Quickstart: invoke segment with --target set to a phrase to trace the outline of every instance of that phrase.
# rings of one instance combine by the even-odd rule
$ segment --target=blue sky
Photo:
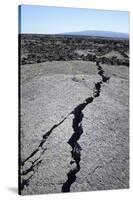
[[[107,31],[122,32],[129,33],[129,12],[125,11],[117,11],[95,10],[90,9],[70,8],[64,8],[56,7],[29,5],[22,5],[21,8],[21,24],[20,22],[21,29],[21,33],[33,33],[48,34],[52,34],[70,32],[89,30],[100,30]]]

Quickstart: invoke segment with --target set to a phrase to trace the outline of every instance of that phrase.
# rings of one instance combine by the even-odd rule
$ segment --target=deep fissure
[[[77,141],[79,140],[81,135],[82,135],[83,131],[82,122],[84,115],[82,111],[87,105],[93,101],[93,97],[90,97],[86,99],[84,103],[78,105],[72,112],[73,116],[74,115],[72,127],[73,127],[74,132],[70,139],[69,138],[68,144],[72,147],[71,156],[73,159],[70,164],[76,163],[76,168],[72,170],[67,174],[68,178],[66,182],[63,184],[62,188],[62,192],[68,192],[70,191],[70,187],[72,184],[76,179],[76,175],[79,170],[80,170],[80,166],[81,152],[81,147]]]
[[[76,167],[68,172],[67,175],[68,179],[67,180],[63,185],[62,188],[62,192],[70,192],[70,188],[73,183],[74,183],[76,179],[76,175],[80,170],[81,151],[82,149],[78,141],[83,133],[83,128],[82,123],[84,115],[82,111],[84,110],[87,105],[93,102],[94,98],[96,98],[100,96],[101,88],[102,84],[105,82],[109,81],[110,77],[106,77],[104,74],[104,71],[100,65],[99,61],[97,61],[96,64],[98,70],[98,74],[102,77],[102,80],[96,83],[93,91],[93,97],[89,97],[86,99],[85,99],[84,103],[78,105],[72,112],[73,116],[74,115],[72,127],[73,127],[74,132],[70,139],[68,140],[68,144],[70,145],[72,149],[71,154],[72,159],[70,163],[71,165],[74,163],[76,163]]]
[[[79,145],[78,141],[83,133],[82,120],[83,122],[84,115],[82,111],[83,111],[88,104],[92,103],[95,98],[100,96],[101,88],[102,84],[109,81],[110,77],[106,77],[104,74],[104,71],[100,65],[100,61],[96,61],[96,65],[98,70],[98,74],[102,77],[102,80],[96,83],[95,84],[93,91],[93,96],[91,97],[86,98],[84,102],[75,107],[73,111],[71,112],[58,123],[52,126],[52,127],[49,131],[44,134],[40,143],[36,149],[23,161],[22,160],[21,167],[23,168],[25,164],[26,165],[27,161],[32,163],[30,167],[28,169],[24,170],[22,169],[21,176],[21,190],[23,190],[24,186],[28,186],[29,185],[29,181],[34,174],[36,170],[41,163],[42,161],[42,157],[47,148],[42,147],[54,129],[55,129],[59,126],[67,119],[69,115],[73,114],[74,118],[73,119],[72,127],[74,132],[68,142],[72,149],[71,154],[72,160],[70,164],[76,163],[76,168],[73,169],[68,172],[67,177],[68,177],[67,181],[63,184],[62,188],[62,192],[69,192],[70,190],[71,185],[75,182],[76,178],[76,174],[80,171],[81,149],[82,150],[80,145]],[[39,154],[40,152],[40,154],[37,159],[35,155]],[[25,177],[23,177],[27,175],[29,176]]]

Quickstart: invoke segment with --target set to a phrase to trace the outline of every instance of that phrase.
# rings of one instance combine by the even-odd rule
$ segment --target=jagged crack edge
[[[98,74],[102,77],[102,80],[96,83],[93,91],[93,97],[89,97],[86,99],[85,99],[84,103],[80,104],[76,107],[75,108],[73,112],[72,110],[72,114],[74,115],[73,123],[72,127],[73,127],[74,132],[70,139],[68,140],[68,144],[70,145],[72,149],[71,154],[72,159],[74,159],[74,160],[76,164],[76,168],[72,170],[70,170],[67,174],[68,179],[67,180],[63,185],[62,188],[62,192],[69,192],[70,190],[71,185],[75,182],[76,178],[76,174],[80,171],[81,150],[81,148],[78,142],[77,141],[81,138],[79,137],[83,134],[82,121],[84,116],[82,111],[83,111],[86,106],[90,103],[92,103],[94,98],[100,97],[101,87],[104,82],[109,82],[110,77],[106,77],[104,74],[104,71],[101,66],[99,61],[96,61],[96,65],[98,70]],[[72,161],[71,160],[71,164],[75,163]]]

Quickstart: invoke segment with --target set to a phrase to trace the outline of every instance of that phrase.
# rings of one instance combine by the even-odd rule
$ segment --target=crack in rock
[[[76,179],[76,175],[80,170],[81,151],[82,149],[77,141],[81,138],[80,137],[83,133],[82,121],[84,116],[83,112],[82,112],[87,105],[93,102],[94,98],[99,97],[100,95],[101,90],[101,86],[104,82],[108,82],[110,78],[111,77],[107,77],[104,75],[104,71],[102,68],[99,63],[99,61],[97,61],[96,64],[98,70],[98,74],[102,77],[102,80],[99,82],[95,83],[95,86],[93,92],[93,97],[88,97],[85,101],[84,103],[78,105],[72,112],[73,116],[74,115],[72,127],[73,127],[74,132],[70,139],[68,140],[68,144],[70,145],[72,149],[71,154],[72,159],[74,159],[69,163],[71,164],[76,163],[76,167],[68,172],[67,175],[68,179],[67,180],[63,185],[62,188],[62,192],[70,192],[70,188],[73,183],[74,183]]]
[[[102,68],[99,63],[99,61],[96,61],[96,65],[98,70],[98,74],[102,77],[102,80],[96,83],[93,92],[93,97],[89,97],[85,99],[85,101],[74,108],[74,110],[65,117],[58,123],[52,126],[52,127],[49,131],[44,134],[41,141],[39,145],[25,160],[21,162],[21,172],[20,176],[21,176],[20,184],[20,188],[22,191],[25,187],[29,185],[29,182],[31,178],[34,174],[38,168],[42,161],[44,152],[48,149],[43,147],[43,146],[54,129],[55,129],[59,126],[67,119],[69,115],[73,114],[74,115],[72,127],[73,127],[74,132],[68,142],[72,149],[71,154],[72,159],[74,159],[69,163],[71,164],[76,163],[76,167],[68,172],[67,177],[68,177],[67,181],[63,184],[62,188],[62,192],[69,192],[71,187],[72,183],[74,183],[76,179],[76,175],[80,170],[81,148],[78,142],[77,142],[80,138],[80,137],[83,133],[82,121],[84,116],[83,112],[82,112],[87,105],[93,102],[94,98],[99,97],[100,95],[101,90],[101,86],[104,82],[108,82],[110,78],[111,77],[107,77],[104,75],[104,71]]]
[[[77,141],[79,140],[81,135],[82,135],[83,131],[82,122],[84,115],[82,111],[87,105],[93,101],[93,97],[90,97],[86,99],[84,103],[78,105],[72,112],[73,116],[74,115],[72,127],[73,127],[74,132],[70,139],[69,139],[68,143],[72,148],[71,155],[73,159],[73,161],[71,161],[71,164],[76,163],[76,168],[72,170],[67,174],[68,180],[63,184],[62,188],[62,192],[69,192],[72,184],[76,179],[76,175],[77,173],[80,169],[80,164],[81,150],[82,150],[80,146]]]
[[[23,190],[25,186],[28,186],[29,185],[29,181],[34,174],[36,170],[37,170],[39,165],[41,164],[43,155],[44,153],[44,152],[48,149],[43,147],[43,146],[46,141],[54,129],[55,129],[65,121],[71,113],[69,114],[65,117],[58,123],[52,126],[52,127],[49,131],[44,134],[41,141],[39,145],[25,160],[21,162],[21,172],[20,177],[21,175],[20,185],[20,189]]]

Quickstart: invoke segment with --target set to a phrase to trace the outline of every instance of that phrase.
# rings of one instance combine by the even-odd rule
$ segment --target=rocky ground
[[[98,57],[103,64],[120,65],[124,65],[129,66],[129,40],[127,39],[123,40],[123,39],[102,38],[96,37],[66,36],[38,35],[34,34],[30,35],[22,34],[23,35],[19,35],[21,50],[20,62],[22,65],[25,64],[29,64],[40,63],[48,61],[66,61],[77,60],[92,61],[96,61],[97,57]]]
[[[129,68],[124,62],[129,62],[125,54],[128,56],[128,48],[123,54],[111,48],[111,50],[103,56],[111,60],[114,55],[119,59],[123,60],[123,65],[119,63],[102,63],[101,56],[96,55],[96,59],[92,61],[82,59],[60,60],[46,61],[41,63],[25,64],[20,66],[21,78],[20,91],[21,97],[20,102],[21,106],[20,117],[21,121],[20,144],[21,147],[20,152],[20,191],[21,195],[66,192],[75,192],[99,190],[129,188],[129,101],[128,103],[129,95],[128,89],[129,87]],[[75,51],[79,56],[83,55],[89,57],[88,50],[78,47]]]

